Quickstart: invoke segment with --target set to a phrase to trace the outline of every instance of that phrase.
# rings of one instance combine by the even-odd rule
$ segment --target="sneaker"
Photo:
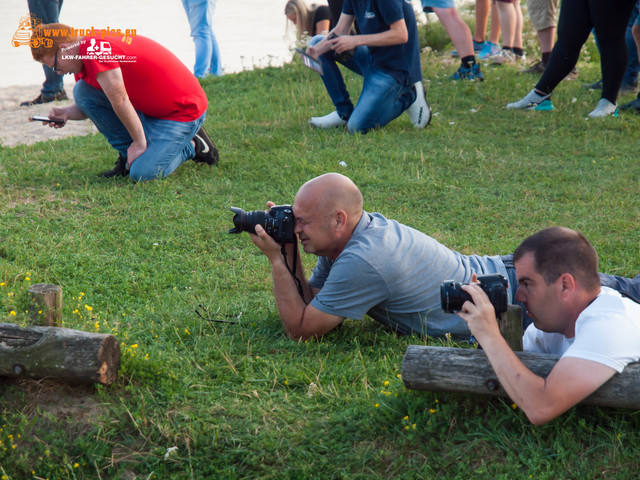
[[[573,68],[565,78],[565,80],[570,81],[576,80],[578,77],[578,71],[576,66],[573,67]]]
[[[601,90],[603,87],[602,78],[594,83],[586,84],[582,85],[583,88],[585,88],[593,90]]]
[[[106,178],[111,178],[117,176],[129,176],[129,171],[127,168],[127,159],[121,155],[119,155],[114,168],[101,174],[101,177]]]
[[[496,65],[511,64],[515,64],[516,60],[516,56],[514,52],[510,50],[507,50],[503,48],[497,53],[489,58],[491,64]]]
[[[520,109],[544,111],[549,111],[555,109],[550,99],[550,95],[540,95],[533,89],[524,97],[520,101],[508,104],[507,109]]]
[[[608,99],[601,98],[598,103],[595,109],[587,115],[591,118],[598,118],[602,117],[611,116],[618,117],[618,109],[617,105],[612,103]]]
[[[474,39],[473,41],[473,45],[474,53],[477,54],[482,51],[482,50],[485,46],[487,43],[486,41],[478,42],[477,43]],[[451,52],[451,56],[456,57],[458,56],[458,53],[456,49]]]
[[[22,107],[26,107],[58,101],[67,100],[68,98],[66,93],[63,89],[62,91],[55,94],[51,96],[45,96],[41,94],[33,100],[21,102],[20,105]]]
[[[640,98],[636,98],[636,99],[623,105],[619,107],[619,109],[625,111],[625,110],[629,110],[635,113],[640,113]]]
[[[198,163],[205,163],[209,165],[217,165],[219,160],[219,156],[217,148],[211,140],[204,127],[201,127],[193,138],[195,146],[195,156],[193,160]]]
[[[479,64],[475,63],[469,68],[465,68],[464,66],[460,66],[458,70],[454,74],[449,77],[452,80],[472,80],[483,81],[484,79],[482,72],[481,73]]]
[[[523,70],[519,71],[519,73],[534,74],[539,74],[543,73],[546,67],[546,65],[542,60],[538,60],[538,61],[531,65],[527,68]]]
[[[309,124],[313,127],[322,128],[326,129],[346,126],[347,121],[340,117],[337,111],[334,111],[329,114],[322,117],[313,117],[309,120]]]
[[[481,50],[478,55],[478,59],[483,60],[488,58],[496,54],[501,50],[498,45],[491,42],[487,41],[484,46]]]
[[[430,122],[432,115],[431,109],[426,99],[426,92],[424,86],[421,81],[414,83],[413,87],[416,93],[416,98],[412,105],[407,108],[406,112],[415,128],[425,128]]]

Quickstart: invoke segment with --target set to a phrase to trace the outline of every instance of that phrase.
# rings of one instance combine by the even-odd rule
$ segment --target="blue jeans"
[[[206,112],[196,120],[189,122],[159,119],[148,116],[138,110],[138,115],[143,126],[147,142],[147,150],[130,165],[130,177],[137,181],[142,181],[165,177],[169,175],[183,163],[195,157],[195,148],[190,142],[205,120]],[[84,114],[92,120],[98,130],[103,134],[114,149],[123,157],[127,158],[127,150],[133,141],[130,134],[117,116],[104,92],[89,85],[84,80],[80,80],[75,85],[73,94],[76,104]]]
[[[28,0],[28,7],[31,14],[41,20],[42,24],[58,23],[59,19],[59,15],[63,0]],[[45,77],[45,81],[42,86],[41,93],[44,97],[51,97],[63,91],[63,76],[59,75],[50,67],[43,65]]]
[[[357,74],[363,76],[363,88],[355,108],[347,90],[333,50],[321,55],[319,59],[323,68],[322,80],[335,107],[341,118],[348,121],[347,126],[350,133],[358,132],[365,133],[371,129],[384,126],[399,116],[415,101],[416,95],[413,86],[400,83],[393,76],[377,67],[373,63],[373,58],[367,46],[361,46],[356,48],[352,56],[342,64]],[[325,36],[319,35],[312,38],[308,45],[312,46],[320,42]]]
[[[622,82],[622,86],[637,86],[638,82],[638,78],[640,71],[640,66],[637,49],[632,33],[632,28],[640,11],[637,3],[633,9],[626,30],[625,37],[625,41],[627,48],[628,58],[627,67]]]
[[[222,75],[222,71],[219,48],[217,41],[212,29],[213,15],[217,0],[182,0],[183,5],[188,17],[190,25],[191,35],[194,41],[196,59],[194,69],[195,76],[201,78],[210,74],[216,76]]]

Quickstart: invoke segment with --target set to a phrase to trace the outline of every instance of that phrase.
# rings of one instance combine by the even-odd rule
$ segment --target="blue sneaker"
[[[501,49],[498,45],[487,41],[484,46],[481,50],[478,55],[478,58],[481,60],[485,59],[498,53]]]
[[[475,63],[469,68],[462,66],[454,74],[449,77],[452,80],[468,80],[483,81],[484,79],[482,72],[481,73],[479,64]]]
[[[476,42],[474,39],[473,42],[474,53],[477,54],[482,51],[482,50],[486,45],[488,42],[484,41],[480,42]],[[458,53],[456,49],[451,52],[451,56],[457,57]]]

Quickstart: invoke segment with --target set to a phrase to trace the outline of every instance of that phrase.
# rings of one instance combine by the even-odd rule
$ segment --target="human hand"
[[[487,295],[477,282],[477,276],[473,273],[470,285],[462,285],[462,289],[471,296],[472,301],[467,301],[463,304],[461,310],[456,313],[466,321],[473,336],[482,344],[483,339],[491,338],[495,335],[500,336],[499,326],[497,321],[495,308]]]
[[[331,45],[331,49],[335,51],[338,55],[352,50],[357,47],[358,40],[356,35],[341,35],[334,38],[328,41]]]
[[[255,225],[255,234],[250,234],[250,237],[253,242],[269,260],[272,264],[276,261],[282,258],[281,251],[281,245],[276,242],[264,229],[262,225]]]
[[[63,120],[63,123],[58,123],[58,124],[51,122],[48,123],[49,126],[55,128],[61,128],[65,126],[69,118],[69,116],[65,108],[53,107],[50,111],[48,115],[49,118],[55,118]],[[42,123],[45,124],[45,122]]]
[[[127,151],[127,161],[129,168],[132,163],[146,151],[147,147],[146,140],[144,142],[134,141],[129,147]]]

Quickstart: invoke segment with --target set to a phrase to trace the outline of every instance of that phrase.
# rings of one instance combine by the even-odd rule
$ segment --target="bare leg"
[[[512,48],[514,45],[514,41],[516,30],[517,17],[515,8],[511,3],[501,2],[496,2],[499,20],[502,32],[502,43],[503,47],[508,47]]]
[[[474,56],[474,51],[471,32],[468,26],[459,16],[456,8],[438,8],[434,7],[433,10],[446,30],[455,48],[457,49],[459,57],[462,58],[469,56]]]
[[[486,32],[490,11],[492,10],[491,5],[491,0],[476,0],[475,5],[475,28],[473,40],[479,43],[484,41],[486,36]],[[493,21],[492,23],[492,30],[493,28]]]
[[[551,52],[552,51],[555,40],[556,27],[550,27],[543,30],[537,31],[537,34],[541,50],[541,53]]]

